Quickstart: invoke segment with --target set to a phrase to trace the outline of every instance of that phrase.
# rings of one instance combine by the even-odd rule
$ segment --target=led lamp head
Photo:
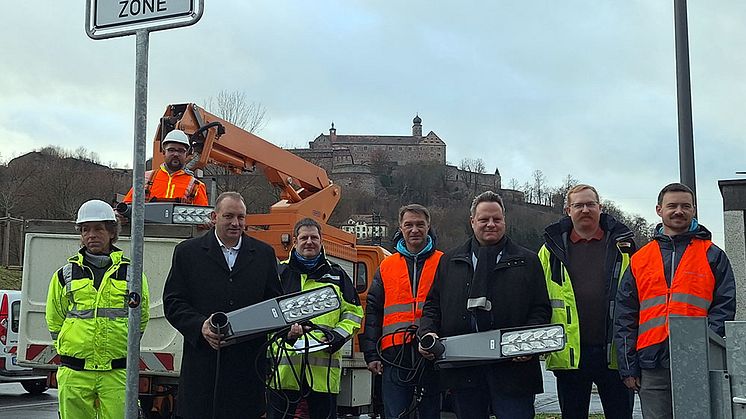
[[[285,298],[279,300],[279,305],[283,316],[288,325],[301,321],[338,309],[340,306],[340,301],[334,289],[330,286],[326,286]]]
[[[341,304],[340,300],[332,285],[327,285],[312,290],[302,291],[274,298],[224,314],[220,313],[213,314],[211,320],[213,329],[220,331],[225,343],[229,345],[259,335],[275,330],[279,330],[293,324],[307,321],[340,308]]]
[[[173,210],[172,222],[175,224],[205,224],[210,222],[210,215],[213,210],[213,207],[208,207],[185,205],[174,205]]]
[[[523,328],[518,330],[502,331],[500,342],[501,354],[506,357],[512,357],[526,355],[530,355],[561,350],[565,347],[566,340],[563,325],[550,325],[530,328]]]

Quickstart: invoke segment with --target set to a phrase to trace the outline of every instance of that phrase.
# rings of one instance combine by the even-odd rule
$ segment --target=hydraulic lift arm
[[[167,133],[174,129],[181,129],[190,136],[195,156],[189,164],[191,169],[202,169],[208,164],[213,163],[237,173],[259,169],[263,171],[269,182],[281,190],[281,201],[272,206],[270,213],[290,213],[317,218],[326,222],[340,199],[340,188],[332,183],[325,170],[259,137],[240,128],[192,103],[168,105],[154,139],[153,168],[162,163],[163,156],[160,152],[161,142]]]

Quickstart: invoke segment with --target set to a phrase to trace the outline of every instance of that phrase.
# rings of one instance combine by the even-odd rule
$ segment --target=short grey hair
[[[420,204],[413,203],[400,207],[399,212],[399,224],[401,224],[403,217],[405,213],[410,212],[418,214],[424,216],[428,225],[430,222],[430,214],[428,209]]]
[[[498,204],[505,213],[505,209],[502,197],[498,194],[490,190],[488,190],[476,196],[472,202],[470,209],[470,214],[472,217],[475,215],[477,206],[481,203],[486,202],[494,202]]]

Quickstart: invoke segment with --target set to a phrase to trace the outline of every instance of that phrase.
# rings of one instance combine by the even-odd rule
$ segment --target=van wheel
[[[22,381],[21,384],[25,390],[29,393],[33,395],[39,395],[45,392],[48,388],[46,379],[41,380]]]

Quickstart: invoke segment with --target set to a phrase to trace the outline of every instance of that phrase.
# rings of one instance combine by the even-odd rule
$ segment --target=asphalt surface
[[[7,419],[57,419],[57,389],[50,389],[43,394],[36,396],[27,393],[19,383],[0,383],[0,418]],[[559,413],[559,406],[556,393],[556,386],[553,374],[545,371],[544,378],[545,393],[537,396],[535,405],[537,413]],[[598,394],[592,393],[590,413],[603,413]],[[634,418],[641,418],[639,399],[636,399]],[[450,418],[456,418],[454,414],[443,413],[441,417],[445,419]]]
[[[0,418],[7,419],[57,419],[57,389],[50,389],[46,392],[37,396],[27,393],[19,383],[0,383]]]

